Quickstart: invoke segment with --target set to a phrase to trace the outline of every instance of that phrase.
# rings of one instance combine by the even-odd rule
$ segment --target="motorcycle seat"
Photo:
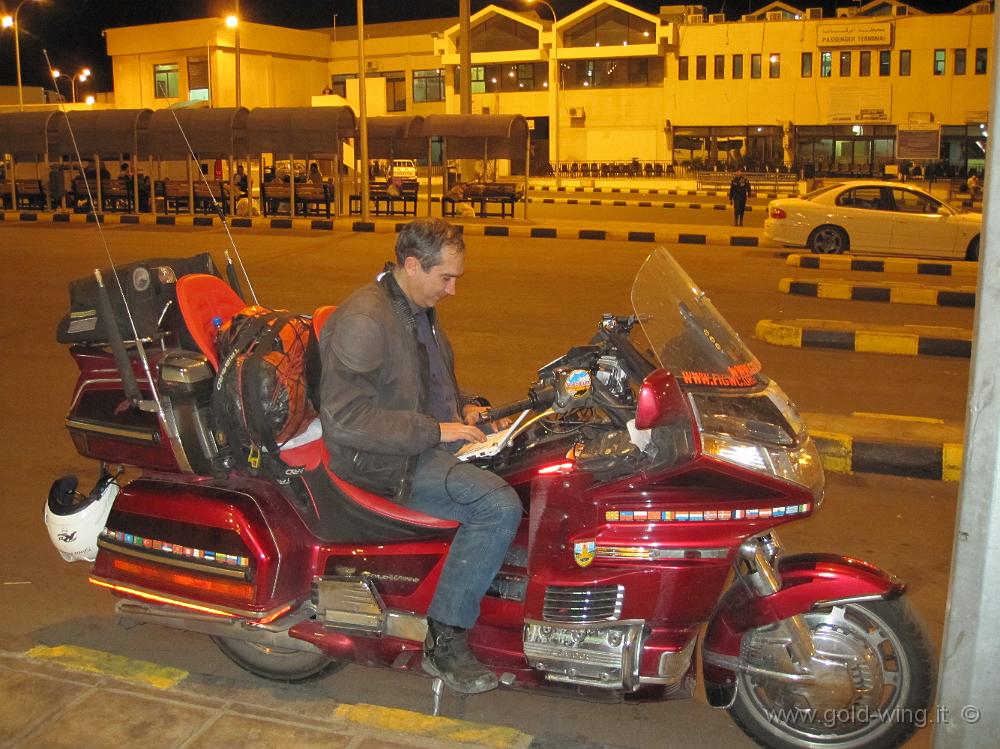
[[[215,321],[219,318],[227,320],[246,307],[245,302],[226,282],[215,276],[207,274],[186,274],[177,281],[176,288],[177,301],[185,324],[192,338],[217,372],[219,367],[218,354],[215,341],[217,326]]]
[[[365,512],[396,523],[400,523],[420,529],[437,531],[455,529],[459,524],[453,521],[440,519],[408,509],[404,506],[378,495],[368,492],[345,481],[327,468],[327,451],[319,430],[315,428],[320,420],[316,419],[303,434],[320,434],[317,438],[304,442],[294,437],[294,444],[281,450],[281,460],[292,467],[300,467],[309,473],[324,471],[329,480],[338,491],[341,499],[345,499]]]

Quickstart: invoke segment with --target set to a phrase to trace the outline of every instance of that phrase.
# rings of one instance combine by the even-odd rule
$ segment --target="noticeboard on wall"
[[[897,129],[896,150],[896,159],[935,160],[940,159],[940,126],[932,125],[917,127],[911,126],[901,127]]]

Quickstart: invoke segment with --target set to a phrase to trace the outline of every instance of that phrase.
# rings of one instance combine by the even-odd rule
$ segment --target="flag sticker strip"
[[[648,522],[685,522],[732,521],[779,518],[810,513],[812,509],[812,503],[802,503],[802,504],[732,510],[725,509],[676,511],[672,510],[655,511],[651,510],[606,510],[605,521],[619,523]]]
[[[189,547],[156,539],[151,539],[132,534],[114,530],[106,527],[101,531],[101,537],[122,546],[149,549],[173,556],[195,558],[228,566],[243,568],[249,568],[251,562],[247,556],[231,554]]]

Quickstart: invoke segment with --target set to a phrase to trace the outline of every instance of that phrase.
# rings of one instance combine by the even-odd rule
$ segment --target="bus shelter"
[[[51,191],[45,189],[51,155],[59,138],[59,127],[65,116],[60,110],[44,110],[42,111],[0,113],[0,154],[6,154],[8,158],[5,181],[0,186],[0,195],[9,196],[11,207],[18,207],[18,185],[26,193],[30,190],[37,206],[51,208]],[[34,163],[34,179],[26,179],[24,173],[18,178],[18,163]]]
[[[264,174],[265,155],[270,155],[272,159],[287,159],[289,163],[288,186],[288,200],[290,215],[295,217],[297,201],[296,196],[295,158],[326,160],[333,162],[334,181],[325,183],[334,190],[335,212],[339,217],[344,211],[343,192],[343,152],[344,140],[354,137],[355,115],[349,107],[288,107],[284,108],[255,108],[247,118],[247,140],[249,152],[259,160],[261,174]]]

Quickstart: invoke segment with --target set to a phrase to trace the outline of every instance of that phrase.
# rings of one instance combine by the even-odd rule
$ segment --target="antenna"
[[[96,206],[93,195],[70,119],[65,109],[65,101],[60,101],[60,110],[63,114],[85,187],[90,208],[120,295],[123,303],[136,346],[157,412],[169,438],[173,439],[177,437],[175,428],[170,428],[174,421],[167,418],[158,394],[147,356],[130,309],[118,271],[110,250]],[[47,49],[42,49],[54,86],[56,81]],[[118,362],[124,383],[131,371],[131,366],[123,367],[127,362]],[[100,271],[94,271],[99,285],[104,286]],[[138,399],[136,404],[141,410],[145,404]],[[139,395],[138,389],[134,387],[132,397]],[[95,178],[100,179],[99,173]]]
[[[259,304],[255,291],[232,235],[225,214],[224,206],[218,201],[212,190],[211,186],[200,167],[197,171],[211,198],[213,207],[219,217],[229,241],[230,245],[234,252],[252,298],[255,305]],[[190,155],[197,166],[199,161],[181,124],[176,112],[176,106],[170,106],[169,108]]]

